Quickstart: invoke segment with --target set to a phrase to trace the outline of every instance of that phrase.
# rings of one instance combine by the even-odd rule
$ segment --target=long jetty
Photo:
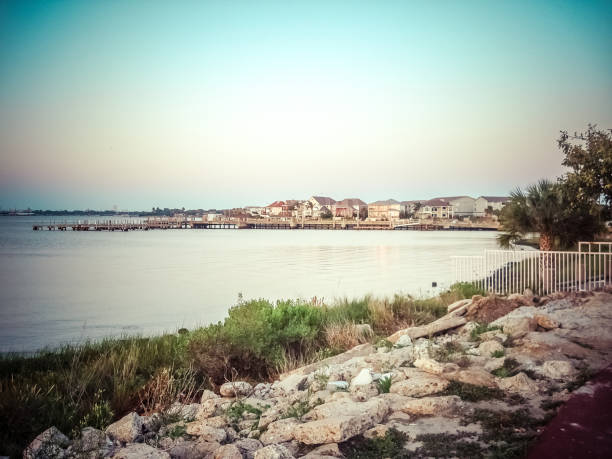
[[[145,231],[157,229],[280,229],[287,230],[300,229],[323,230],[390,230],[423,231],[447,230],[454,231],[494,231],[498,227],[491,225],[478,225],[459,223],[451,224],[432,221],[406,220],[383,221],[336,220],[330,219],[310,220],[288,219],[257,219],[253,218],[239,219],[232,219],[200,220],[192,218],[170,217],[166,218],[149,218],[141,220],[84,220],[53,222],[46,222],[33,224],[33,231],[123,231]]]

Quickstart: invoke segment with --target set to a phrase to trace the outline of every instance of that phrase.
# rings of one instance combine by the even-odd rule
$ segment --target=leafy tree
[[[586,133],[576,133],[572,136],[563,130],[557,144],[565,156],[562,164],[571,170],[561,179],[568,191],[572,194],[577,202],[583,203],[592,200],[603,205],[606,216],[610,217],[610,208],[612,204],[612,130],[600,130],[594,125],[589,124]]]
[[[539,244],[540,250],[548,251],[557,248],[565,248],[574,244],[579,240],[591,239],[602,229],[600,217],[600,208],[596,203],[583,200],[579,204],[564,185],[546,180],[540,180],[537,184],[529,186],[525,191],[518,189],[511,193],[511,200],[503,209],[500,215],[500,219],[503,233],[498,236],[498,242],[503,247],[508,247],[511,243],[516,242],[530,233],[539,233]]]

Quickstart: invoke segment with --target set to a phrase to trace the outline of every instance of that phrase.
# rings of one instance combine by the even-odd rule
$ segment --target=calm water
[[[240,292],[246,298],[319,298],[354,297],[370,293],[380,296],[401,292],[422,295],[435,293],[430,284],[435,280],[440,287],[449,286],[453,272],[450,255],[479,255],[484,248],[495,248],[495,232],[460,232],[265,230],[177,230],[117,233],[95,232],[32,232],[32,223],[41,221],[40,217],[0,217],[0,351],[35,349],[83,339],[125,334],[151,334],[223,320],[229,306],[235,303]]]

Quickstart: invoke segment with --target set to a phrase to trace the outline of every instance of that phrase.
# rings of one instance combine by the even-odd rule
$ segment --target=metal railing
[[[542,295],[565,291],[588,291],[601,288],[612,283],[612,243],[580,242],[578,251],[499,250],[486,250],[482,256],[452,256],[454,262],[455,282],[468,282],[476,284],[485,291],[501,294],[521,293],[528,288],[537,294]]]

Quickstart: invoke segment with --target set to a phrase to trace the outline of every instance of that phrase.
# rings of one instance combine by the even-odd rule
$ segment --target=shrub
[[[386,376],[388,377],[383,377],[378,380],[377,382],[377,386],[379,394],[385,393],[389,393],[390,391],[391,386],[392,382],[392,377],[390,376]]]

